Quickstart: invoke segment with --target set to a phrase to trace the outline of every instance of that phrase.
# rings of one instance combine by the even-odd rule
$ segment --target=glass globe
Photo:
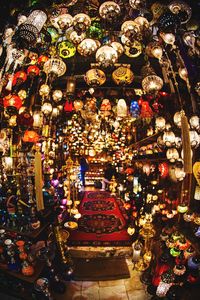
[[[50,102],[44,102],[44,103],[41,108],[41,112],[42,111],[44,115],[49,115],[52,111],[53,107],[52,109],[52,106]]]
[[[86,36],[85,32],[83,32],[80,34],[79,35],[76,31],[72,31],[69,38],[70,38],[71,42],[72,42],[77,45],[78,44],[79,44],[84,40]]]
[[[170,33],[167,33],[161,32],[160,35],[162,39],[163,39],[165,43],[173,46],[175,42],[175,38],[174,34]]]
[[[163,85],[163,81],[159,76],[155,75],[150,75],[146,77],[142,80],[142,86],[143,90],[147,93],[151,93],[150,94],[158,91],[162,89]]]
[[[132,42],[134,42],[135,39],[140,41],[141,39],[142,41],[142,36],[140,28],[138,23],[135,22],[131,20],[127,21],[126,21],[122,24],[121,28],[122,34]]]
[[[48,74],[53,73],[57,76],[59,77],[65,74],[67,67],[66,69],[66,64],[61,60],[63,59],[56,58],[52,58],[45,62],[45,63],[43,68],[44,72]]]
[[[174,115],[173,120],[176,126],[180,128],[181,126],[181,113],[180,112],[176,112]]]
[[[118,42],[112,42],[111,45],[117,52],[117,53],[119,57],[123,54],[124,50],[123,46]]]
[[[93,86],[94,87],[99,86],[105,83],[106,79],[106,75],[105,74],[102,70],[98,69],[93,69],[95,68],[88,70],[86,73],[84,78],[86,82],[89,86]]]
[[[197,116],[192,116],[189,121],[190,125],[192,129],[197,129],[198,130],[200,126],[200,124],[199,117]]]
[[[195,130],[191,130],[189,133],[190,135],[190,139],[191,147],[194,148],[198,148],[198,147],[200,143],[200,139],[198,134]]]
[[[157,117],[155,120],[155,125],[156,129],[160,130],[161,131],[165,129],[166,122],[165,118],[161,117]]]
[[[111,21],[117,18],[120,14],[121,10],[119,5],[113,1],[105,1],[99,8],[99,14],[101,17],[102,18],[106,20]]]
[[[77,49],[80,54],[84,56],[89,56],[96,52],[96,51],[98,47],[98,46],[95,40],[87,38],[88,39],[85,39],[79,44]]]
[[[167,159],[171,162],[175,162],[178,158],[179,160],[179,154],[176,148],[171,148],[167,150],[166,155]]]
[[[62,99],[63,95],[62,91],[60,90],[54,90],[52,94],[52,96],[53,100],[57,103],[58,102]]]
[[[166,146],[168,147],[172,147],[175,143],[175,135],[173,131],[165,131],[163,135],[163,140]]]
[[[40,96],[45,97],[47,97],[48,96],[50,92],[50,88],[49,85],[45,84],[42,84],[40,87],[39,92]]]
[[[91,24],[91,20],[89,16],[88,15],[83,13],[78,13],[80,14],[75,15],[73,20],[73,24],[75,31],[79,32],[83,32],[85,31],[89,28]]]
[[[96,60],[101,66],[106,67],[112,66],[112,65],[116,63],[118,59],[118,55],[116,50],[112,47],[107,45],[104,45],[97,50],[96,55]]]

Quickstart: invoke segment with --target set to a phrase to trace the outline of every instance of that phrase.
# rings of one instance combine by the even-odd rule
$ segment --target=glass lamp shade
[[[44,115],[50,115],[52,111],[53,108],[51,103],[50,102],[46,102],[42,105],[41,110]]]
[[[180,255],[181,253],[181,251],[177,248],[171,248],[170,250],[170,254],[174,257],[176,257]]]
[[[63,92],[60,90],[54,90],[52,94],[52,97],[54,101],[54,102],[58,103],[57,102],[61,101],[61,100],[63,96]]]
[[[131,116],[135,118],[138,118],[140,114],[140,108],[138,102],[134,100],[131,101],[130,110]]]
[[[142,41],[142,35],[141,33],[139,24],[134,21],[130,20],[127,21],[126,21],[122,24],[121,29],[123,35],[131,41],[129,42],[134,42],[134,40]]]
[[[200,201],[200,186],[198,185],[197,184],[195,188],[194,199]]]
[[[123,99],[119,99],[117,105],[117,117],[126,117],[127,115],[128,110],[127,109],[127,105],[125,100]]]
[[[182,276],[186,271],[186,267],[183,265],[175,265],[173,269],[174,274],[178,276]]]
[[[146,47],[146,49],[145,49],[148,56],[150,57],[154,57],[158,59],[159,61],[162,58],[163,54],[163,49],[159,42],[155,41],[154,42],[150,42]]]
[[[188,249],[184,250],[184,257],[185,259],[189,259],[191,257],[195,255],[195,251],[193,247],[191,245]]]
[[[89,56],[96,52],[96,51],[98,47],[98,45],[95,40],[87,38],[85,39],[78,45],[77,49],[80,54],[84,56]]]
[[[184,171],[183,165],[179,165],[181,166],[176,166],[174,171],[175,173],[175,175],[178,181],[182,181],[184,178],[186,174]]]
[[[122,67],[119,67],[115,70],[113,71],[112,76],[113,81],[118,85],[127,85],[131,84],[134,78],[134,75],[130,68],[121,66]]]
[[[137,9],[141,8],[145,6],[145,1],[143,0],[129,0],[129,4],[133,9]]]
[[[125,45],[124,48],[125,55],[126,55],[131,58],[138,57],[142,52],[143,47],[141,43],[140,42],[135,40],[133,43],[130,43],[130,46]],[[122,36],[121,38],[123,38]]]
[[[62,41],[62,42],[58,44],[58,52],[60,57],[66,59],[70,58],[74,56],[76,52],[76,48],[74,44],[69,41]]]
[[[80,33],[80,34],[77,32],[76,31],[72,31],[70,34],[70,37],[69,37],[72,43],[74,43],[76,45],[80,44],[86,37],[86,36],[85,32]]]
[[[26,130],[22,139],[24,142],[33,143],[37,143],[39,140],[39,134],[38,136],[37,132],[30,130]]]
[[[170,283],[166,283],[162,281],[161,281],[158,286],[156,291],[156,295],[161,298],[164,298],[166,295],[172,284]]]
[[[170,45],[174,45],[175,41],[175,35],[172,33],[168,33],[160,32],[160,35],[162,39],[163,39],[165,43]]]
[[[160,132],[161,131],[165,129],[166,122],[165,118],[161,117],[157,117],[155,120],[155,124],[156,130],[157,128]]]
[[[89,16],[88,15],[83,13],[78,13],[80,14],[75,15],[73,19],[73,24],[75,31],[78,31],[76,32],[81,33],[85,31],[89,28],[91,24],[91,20]]]
[[[19,39],[19,42],[23,43],[25,46],[32,47],[33,43],[34,45],[36,41],[38,36],[44,25],[47,19],[47,16],[45,12],[41,10],[33,10],[27,18],[25,22],[20,25],[16,33],[17,39]]]
[[[38,111],[34,111],[33,116],[33,128],[41,128],[43,123],[43,116],[41,111],[39,109]]]
[[[194,219],[194,213],[190,211],[186,211],[188,212],[184,213],[183,218],[185,222],[192,222]]]
[[[38,75],[39,75],[40,69],[35,65],[31,65],[33,66],[29,66],[27,69],[27,73],[30,77],[34,77]]]
[[[83,107],[84,104],[83,104],[82,100],[75,100],[73,104],[74,104],[74,108],[76,111],[80,111]]]
[[[198,147],[200,143],[200,139],[198,134],[195,130],[191,130],[189,133],[190,137],[190,143],[192,148],[198,148]]]
[[[100,15],[102,19],[104,19],[108,21],[111,21],[117,18],[120,14],[121,10],[119,5],[113,1],[105,1],[99,8],[99,15]]]
[[[174,135],[173,131],[165,131],[163,135],[163,140],[165,144],[167,147],[171,147],[175,145],[175,133]]]
[[[112,47],[107,45],[104,45],[97,50],[96,55],[96,60],[101,66],[106,67],[112,66],[112,65],[116,63],[118,59],[118,55],[116,50]]]
[[[8,157],[6,156],[2,158],[2,163],[5,169],[5,170],[10,171],[12,170],[13,166],[13,158],[12,157]]]
[[[86,82],[89,86],[96,87],[104,84],[106,80],[106,76],[104,72],[102,70],[98,69],[91,69],[87,71],[84,78]]]
[[[174,115],[173,119],[176,126],[180,128],[181,126],[181,113],[180,112],[176,112]]]
[[[197,131],[200,127],[200,121],[198,116],[196,115],[197,116],[192,116],[189,121],[190,125],[192,129],[197,129]]]
[[[26,81],[27,77],[26,73],[23,71],[19,71],[15,73],[13,79],[13,83],[14,87],[15,85],[19,85]]]
[[[20,97],[16,95],[12,94],[10,94],[6,96],[3,99],[3,104],[6,109],[6,110],[9,115],[13,115],[17,113],[17,112],[20,108],[22,105],[22,101]]]
[[[167,158],[170,162],[174,162],[179,158],[179,154],[176,148],[171,148],[167,150],[166,155]]]
[[[142,80],[142,87],[145,92],[150,94],[158,91],[162,89],[163,85],[163,81],[159,76],[155,75],[150,75],[146,77]]]
[[[61,60],[63,59],[56,58],[52,58],[50,59],[46,62],[45,63],[43,69],[46,74],[48,74],[52,73],[59,77],[65,74],[66,70],[66,64]]]
[[[50,88],[49,85],[45,84],[43,84],[40,86],[39,93],[41,97],[47,97],[48,96],[50,92]]]
[[[73,76],[69,76],[67,79],[66,94],[66,95],[70,96],[74,94],[75,93],[76,83],[76,78]]]
[[[182,214],[187,212],[188,210],[188,206],[186,204],[182,203],[177,206],[177,210],[179,213],[183,213]]]
[[[188,79],[188,73],[186,68],[183,68],[181,66],[178,70],[179,75],[181,78],[182,79],[185,81],[189,80]]]
[[[112,42],[111,45],[117,52],[117,53],[119,57],[123,54],[124,50],[124,49],[121,43],[117,42]]]
[[[58,29],[62,30],[66,30],[70,28],[72,26],[73,22],[73,17],[69,14],[62,14],[57,17],[55,18],[50,18],[50,21],[53,26]]]

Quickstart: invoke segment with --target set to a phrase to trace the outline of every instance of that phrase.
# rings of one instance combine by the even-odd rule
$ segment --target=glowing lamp
[[[156,129],[160,130],[158,131],[163,131],[165,128],[166,122],[165,118],[161,117],[157,117],[155,120],[155,125]]]
[[[127,111],[128,113],[127,109],[127,105],[125,100],[123,99],[119,99],[117,105],[117,116],[120,117],[126,117],[127,115]]]
[[[99,8],[99,13],[102,19],[109,20],[107,21],[112,21],[112,20],[117,18],[119,15],[121,11],[120,6],[116,3],[113,1],[105,1]]]
[[[97,50],[96,55],[96,60],[101,66],[106,67],[112,66],[113,64],[117,62],[118,58],[118,56],[117,52],[113,47],[106,45],[104,45]]]
[[[87,71],[84,78],[87,84],[90,86],[94,87],[99,86],[105,83],[106,79],[106,75],[105,74],[102,70],[98,69],[91,69]]]
[[[83,13],[78,13],[80,14],[75,15],[73,19],[73,24],[75,31],[78,31],[76,32],[81,33],[85,31],[89,28],[91,24],[91,20],[89,16],[88,15]]]
[[[170,254],[174,257],[176,257],[180,255],[181,251],[177,248],[171,248],[170,250]]]
[[[4,97],[3,100],[4,107],[5,107],[7,112],[9,115],[13,115],[17,113],[18,109],[19,110],[22,105],[22,101],[20,97],[16,95],[12,94],[8,94],[10,95]]]
[[[39,135],[34,131],[28,130],[26,130],[22,139],[24,142],[33,143],[37,143],[39,139]]]
[[[193,270],[198,270],[198,269],[200,266],[200,257],[196,256],[193,256],[189,258],[188,261],[188,267]]]
[[[50,115],[52,111],[53,108],[51,103],[49,102],[44,102],[41,108],[42,113],[45,115]]]
[[[40,69],[35,65],[31,65],[33,66],[29,66],[27,70],[27,74],[32,77],[38,76],[40,71]]]
[[[27,78],[27,76],[25,72],[23,71],[20,71],[16,72],[13,78],[13,83],[14,87],[15,85],[19,85],[25,82]]]
[[[197,129],[198,130],[200,126],[200,124],[199,117],[197,116],[192,116],[189,121],[190,125],[192,129]]]

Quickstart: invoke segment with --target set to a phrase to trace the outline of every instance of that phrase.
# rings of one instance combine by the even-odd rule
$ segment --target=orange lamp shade
[[[48,61],[49,58],[47,56],[43,55],[41,55],[38,59],[38,63],[43,65],[44,63]]]
[[[22,105],[22,101],[20,97],[16,95],[12,94],[10,94],[6,96],[3,99],[3,104],[4,106],[7,110],[8,114],[13,115],[11,114],[16,114],[18,110],[19,110]]]
[[[158,167],[160,174],[162,178],[166,178],[168,176],[169,172],[168,164],[165,162],[161,163],[160,163]]]
[[[36,65],[32,65],[28,67],[27,72],[28,75],[36,76],[39,75],[40,70]]]
[[[27,77],[27,74],[23,71],[19,71],[15,73],[13,79],[13,85],[15,86],[17,84],[21,84],[26,81]]]
[[[39,139],[39,134],[38,136],[37,132],[30,130],[26,130],[22,139],[23,139],[24,142],[33,143],[37,143]]]

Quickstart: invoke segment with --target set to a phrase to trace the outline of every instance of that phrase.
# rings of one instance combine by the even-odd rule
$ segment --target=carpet
[[[131,244],[131,240],[126,228],[126,224],[128,217],[122,203],[120,199],[114,197],[108,192],[100,191],[95,192],[85,192],[84,196],[79,207],[79,210],[82,215],[78,222],[78,229],[70,232],[70,236],[68,240],[68,245],[71,246],[128,246]]]
[[[128,278],[130,277],[130,274],[126,262],[125,258],[95,258],[89,259],[77,258],[75,259],[74,260],[74,270],[73,279],[79,281],[93,281],[108,280],[112,280]]]

